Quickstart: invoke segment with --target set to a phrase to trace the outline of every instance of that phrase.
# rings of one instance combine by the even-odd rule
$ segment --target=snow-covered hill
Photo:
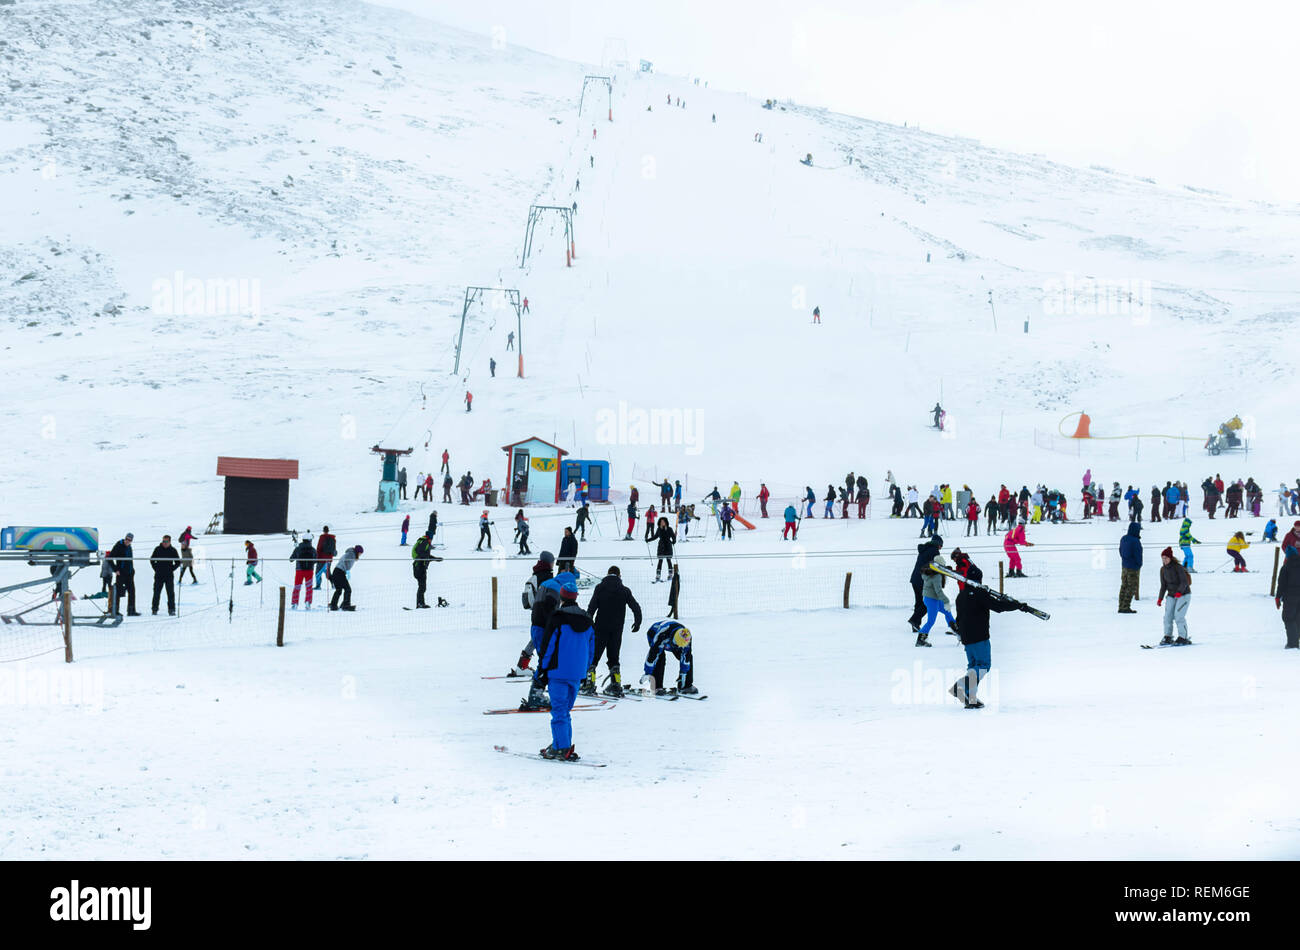
[[[433,584],[452,609],[416,611],[396,517],[371,512],[380,468],[371,445],[415,446],[408,471],[433,471],[445,447],[453,469],[504,481],[502,445],[534,435],[612,465],[616,500],[654,475],[684,480],[688,501],[738,479],[748,499],[765,480],[776,516],[794,493],[865,472],[879,500],[887,469],[903,484],[1058,485],[1074,499],[1080,473],[1136,485],[1254,475],[1266,488],[1295,480],[1293,390],[1300,210],[1056,163],[897,126],[703,88],[676,77],[616,72],[610,122],[602,90],[581,87],[595,66],[564,62],[396,12],[351,2],[17,2],[0,6],[0,343],[8,376],[1,405],[0,524],[92,524],[107,544],[133,529],[137,555],[222,508],[217,455],[300,458],[289,524],[365,541],[356,615],[291,614],[285,651],[267,651],[276,587],[289,582],[287,537],[259,539],[267,585],[244,588],[216,560],[241,557],[240,536],[204,537],[200,585],[183,589],[180,619],[136,618],[114,631],[80,631],[78,669],[105,675],[93,718],[54,703],[33,703],[1,744],[23,825],[0,841],[0,856],[543,856],[558,843],[582,840],[609,787],[519,772],[489,745],[534,749],[545,740],[539,717],[481,717],[519,693],[478,677],[506,670],[525,635],[516,592],[530,561],[473,554],[475,511],[440,505],[448,556]],[[878,502],[869,520],[806,521],[795,548],[770,519],[726,546],[695,527],[682,606],[695,629],[709,702],[587,713],[580,742],[626,797],[608,848],[625,851],[666,808],[684,815],[671,854],[742,856],[972,856],[1281,856],[1295,853],[1294,767],[1261,765],[1283,743],[1295,680],[1278,665],[1281,631],[1265,591],[1272,554],[1251,550],[1252,575],[1213,574],[1229,526],[1202,525],[1193,651],[1137,652],[1156,637],[1154,553],[1176,538],[1176,523],[1149,527],[1140,618],[1114,615],[1116,525],[1034,527],[1033,575],[1012,591],[1052,609],[1050,626],[1020,615],[996,621],[995,667],[1006,674],[984,720],[955,711],[940,682],[963,663],[954,639],[917,651],[904,624],[917,522],[888,520]],[[617,561],[651,617],[664,608],[641,544],[620,544],[619,511],[602,508],[580,557],[591,573]],[[464,289],[472,285],[517,288],[531,301],[523,322],[524,379],[505,345],[514,312],[476,304],[468,315],[460,373],[453,373]],[[547,218],[520,266],[528,207],[577,204],[574,262],[566,268],[563,233]],[[1247,420],[1252,452],[1210,459],[1200,441],[1233,413]],[[537,787],[549,782],[575,805],[533,840],[508,835],[538,825]],[[533,551],[556,547],[570,509],[533,509]],[[618,423],[641,412],[684,420],[667,441]],[[54,811],[41,778],[70,760],[80,771]],[[503,582],[501,629],[489,631],[488,577]],[[1001,538],[965,543],[993,577]],[[1080,409],[1092,415],[1094,442],[1063,440]],[[258,788],[269,779],[302,804],[292,815]],[[198,737],[214,749],[201,770],[180,751]],[[622,662],[634,681],[642,641],[629,633]],[[142,666],[136,651],[181,646],[189,648]],[[950,413],[945,434],[926,427],[938,399]],[[971,779],[957,809],[949,790],[956,769]],[[418,533],[431,506],[406,503]],[[852,571],[851,612],[837,607]]]

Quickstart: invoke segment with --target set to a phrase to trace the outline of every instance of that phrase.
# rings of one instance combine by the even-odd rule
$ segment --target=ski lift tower
[[[576,258],[576,251],[574,241],[573,208],[561,206],[548,206],[530,205],[525,241],[520,266],[524,267],[530,254],[536,225],[544,212],[552,212],[560,214],[565,224],[566,252],[566,266],[571,266],[572,259]]]
[[[398,498],[398,475],[397,468],[399,456],[408,456],[412,454],[413,447],[405,450],[385,448],[375,445],[369,451],[383,456],[383,469],[379,487],[377,511],[384,512],[396,511]]]
[[[580,96],[580,102],[579,115],[582,115],[585,98],[585,94],[589,85],[594,84],[598,86],[602,84],[606,87],[607,91],[608,121],[612,121],[612,82],[610,76],[601,76],[589,75],[584,77],[582,92]]]
[[[493,294],[493,308],[499,308],[500,295],[504,295],[514,310],[517,322],[516,341],[518,345],[518,367],[517,374],[519,378],[524,378],[524,369],[522,349],[521,295],[519,289],[498,287],[472,286],[466,288],[459,336],[456,348],[456,358],[453,374],[458,375],[463,342],[464,329],[469,308],[473,302],[482,300],[485,294]],[[530,235],[532,221],[530,212]]]

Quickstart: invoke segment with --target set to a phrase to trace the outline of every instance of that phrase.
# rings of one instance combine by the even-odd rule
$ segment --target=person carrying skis
[[[1191,535],[1191,529],[1192,521],[1189,517],[1185,517],[1180,527],[1179,534],[1179,545],[1184,557],[1182,566],[1190,573],[1195,573],[1193,552],[1191,545],[1201,543]]]
[[[683,694],[696,695],[699,691],[693,684],[693,656],[691,630],[677,620],[662,620],[651,626],[647,632],[649,648],[641,679],[643,685],[652,685],[656,693],[662,695],[670,691],[663,686],[667,653],[671,653],[678,659],[679,669],[676,691]]]
[[[557,569],[561,572],[575,572],[575,563],[578,550],[578,540],[570,527],[565,527],[557,562]]]
[[[996,595],[982,585],[983,575],[979,567],[970,562],[964,574],[970,583],[964,584],[956,599],[957,633],[965,651],[968,669],[965,676],[957,681],[948,691],[968,709],[980,709],[984,704],[976,697],[979,684],[991,668],[991,650],[989,630],[989,612],[1005,612],[1027,609],[1025,605],[1009,598]]]
[[[510,677],[522,677],[528,669],[542,631],[550,614],[540,615],[535,611],[541,599],[542,586],[553,578],[554,555],[549,551],[543,550],[525,583],[521,597],[524,609],[529,611],[532,625],[529,641],[523,647],[516,665],[506,676]],[[558,602],[558,587],[555,592]]]
[[[244,543],[246,555],[246,575],[245,586],[251,586],[255,581],[259,584],[263,578],[257,574],[256,569],[259,559],[256,549],[251,541],[247,540]]]
[[[981,510],[980,503],[972,497],[966,509],[967,527],[966,535],[969,536],[973,535],[978,537],[978,523]]]
[[[305,592],[305,609],[311,610],[313,591],[313,573],[317,565],[317,557],[311,534],[307,531],[289,556],[295,567],[291,603],[291,609],[298,609],[300,584]]]
[[[585,526],[590,519],[590,508],[585,501],[577,511],[574,530],[578,531],[581,540],[585,540]]]
[[[189,571],[192,579],[191,584],[195,586],[198,582],[193,567],[193,558],[191,546],[195,538],[191,526],[187,526],[185,530],[179,536],[181,564],[180,572],[177,582],[182,582],[187,569]]]
[[[1227,550],[1234,562],[1233,572],[1236,573],[1248,571],[1244,558],[1240,552],[1250,546],[1242,531],[1237,531],[1227,543]]]
[[[364,551],[362,545],[356,545],[345,550],[337,565],[333,567],[330,576],[334,591],[329,607],[330,610],[354,611],[355,607],[351,603],[351,594],[352,590],[349,580],[350,571]],[[341,595],[343,605],[338,604]]]
[[[495,523],[489,520],[489,513],[487,509],[484,509],[479,519],[480,537],[475,550],[480,552],[482,544],[486,541],[491,551],[491,541],[490,526]]]
[[[546,674],[551,698],[551,743],[540,751],[541,757],[574,762],[579,760],[574,744],[570,711],[577,695],[579,685],[592,664],[594,653],[594,637],[591,618],[577,603],[576,576],[567,573],[557,576],[561,603],[550,617],[539,645],[539,669]]]
[[[1141,524],[1135,521],[1129,524],[1126,535],[1119,543],[1119,552],[1121,560],[1121,583],[1119,593],[1118,613],[1137,613],[1131,607],[1132,598],[1137,594],[1143,557],[1142,547],[1140,538]]]
[[[1170,594],[1171,600],[1165,608],[1164,619],[1164,635],[1160,643],[1165,644],[1187,645],[1191,642],[1187,634],[1186,616],[1190,602],[1190,587],[1191,581],[1188,570],[1174,559],[1172,548],[1166,547],[1161,553],[1162,565],[1160,572],[1160,590],[1157,601],[1157,607],[1162,606],[1166,594]],[[1174,639],[1173,632],[1176,623],[1179,636]]]
[[[1014,529],[1009,529],[1004,540],[1004,550],[1008,556],[1009,566],[1008,577],[1024,578],[1021,559],[1018,550],[1018,546],[1034,546],[1032,542],[1028,542],[1025,535],[1025,521],[1022,517]]]
[[[764,482],[762,483],[758,494],[758,498],[760,503],[761,517],[765,519],[768,517],[766,506],[767,502],[770,497],[770,492]]]
[[[431,554],[432,538],[430,533],[426,532],[418,539],[413,547],[412,556],[412,571],[417,583],[416,602],[416,609],[428,609],[430,605],[426,604],[425,597],[429,563],[433,561],[442,561],[440,557]]]
[[[676,534],[670,526],[667,517],[661,517],[658,522],[658,526],[653,538],[657,541],[656,553],[657,557],[655,583],[660,582],[660,574],[666,558],[671,576],[672,571],[674,548],[676,541]]]
[[[793,504],[787,506],[784,512],[784,525],[782,537],[785,541],[793,531],[794,539],[797,540],[797,523],[798,515],[797,510]]]
[[[316,567],[314,579],[314,590],[321,590],[322,576],[329,578],[332,563],[337,551],[335,536],[330,533],[327,524],[322,528],[322,533],[317,541],[316,552]]]
[[[610,683],[604,692],[611,696],[620,697],[624,694],[621,683],[620,660],[621,642],[627,607],[634,611],[631,632],[638,632],[642,621],[641,608],[629,589],[622,583],[619,568],[611,565],[606,576],[596,586],[587,607],[587,613],[592,618],[594,631],[594,646],[593,657],[580,691],[585,695],[596,695],[596,673],[602,654],[606,657]],[[666,518],[661,520],[666,528]]]
[[[410,517],[408,513],[403,519],[400,530],[401,534],[400,546],[407,546],[407,540],[410,523]]]
[[[918,555],[912,572],[909,578],[914,594],[914,608],[908,622],[913,632],[917,634],[916,647],[927,647],[932,645],[928,642],[928,635],[920,631],[921,619],[927,614],[923,599],[923,572],[940,552],[943,544],[943,536],[935,536],[917,547]]]

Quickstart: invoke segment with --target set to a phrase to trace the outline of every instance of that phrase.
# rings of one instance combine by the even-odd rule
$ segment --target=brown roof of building
[[[299,460],[246,458],[234,457],[218,457],[217,476],[270,479],[297,479],[299,474]]]
[[[525,442],[534,441],[539,442],[552,448],[556,449],[559,456],[569,455],[567,451],[545,440],[535,437],[530,438],[506,445],[502,447],[503,451],[509,452],[512,448]]]

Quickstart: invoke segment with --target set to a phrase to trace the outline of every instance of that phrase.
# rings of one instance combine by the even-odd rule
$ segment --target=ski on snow
[[[521,714],[550,713],[550,707],[535,709],[528,709],[512,708],[488,710],[484,711],[484,715]],[[613,708],[613,705],[607,698],[596,703],[583,703],[572,706],[570,711],[598,710],[609,708]]]
[[[511,750],[507,746],[494,745],[494,750],[501,753],[543,762],[556,762],[564,765],[600,768],[606,767],[606,763],[594,763],[581,758],[577,761],[571,761],[559,759],[548,759],[540,755]]]
[[[1140,644],[1141,648],[1149,650],[1170,648],[1175,647],[1181,647],[1197,645],[1195,641],[1184,644],[1172,643]]]

